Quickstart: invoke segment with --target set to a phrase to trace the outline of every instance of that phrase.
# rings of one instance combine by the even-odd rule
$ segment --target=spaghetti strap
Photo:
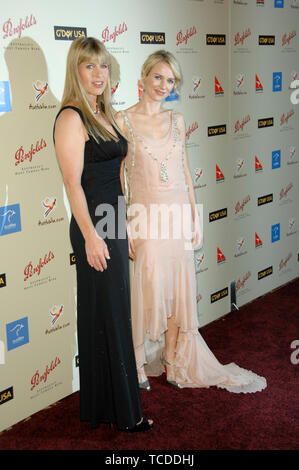
[[[121,113],[128,128],[131,135],[132,136],[134,135],[133,128],[132,124],[127,115],[125,111],[123,110],[121,110]]]

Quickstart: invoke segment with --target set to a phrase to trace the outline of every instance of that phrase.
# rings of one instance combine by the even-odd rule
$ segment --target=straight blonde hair
[[[82,62],[94,60],[107,64],[109,71],[108,82],[103,94],[97,97],[97,101],[98,109],[103,112],[111,125],[116,128],[119,133],[122,134],[114,118],[114,111],[111,105],[111,84],[110,79],[111,65],[110,54],[102,43],[97,39],[90,37],[82,37],[72,42],[67,58],[66,74],[64,90],[61,104],[61,108],[67,105],[72,101],[76,101],[83,115],[84,123],[88,133],[98,142],[98,136],[105,141],[113,140],[118,141],[119,137],[116,137],[103,126],[99,122],[96,118],[88,99],[88,96],[80,80],[78,71],[78,67]]]

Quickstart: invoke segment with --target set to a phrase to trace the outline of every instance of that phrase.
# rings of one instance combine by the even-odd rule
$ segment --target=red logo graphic
[[[246,282],[251,276],[251,272],[249,270],[244,276],[242,279],[238,279],[238,280],[236,284],[236,290],[237,292],[240,288],[244,287],[244,286]]]
[[[112,40],[114,44],[116,42],[116,38],[120,35],[121,35],[127,31],[127,26],[125,22],[124,22],[117,27],[115,25],[113,33],[110,33],[108,26],[102,31],[102,38],[103,44]]]
[[[292,253],[289,253],[287,257],[286,258],[281,260],[279,264],[279,271],[280,271],[284,268],[285,268],[288,262],[292,257]]]
[[[251,198],[250,199],[250,195],[246,196],[243,200],[241,204],[239,201],[238,201],[235,207],[235,214],[237,214],[244,209],[245,205],[249,202]]]
[[[218,246],[217,249],[217,263],[221,263],[225,261],[226,259],[225,255],[222,252],[219,248]]]
[[[263,170],[263,167],[259,160],[257,156],[255,156],[255,172],[258,172]]]
[[[190,126],[189,126],[187,131],[186,132],[186,136],[187,140],[189,140],[191,133],[192,133],[199,127],[197,121],[196,121]]]
[[[26,18],[24,22],[23,22],[22,18],[20,18],[18,26],[14,27],[12,23],[11,19],[7,20],[3,25],[3,39],[16,35],[20,38],[21,38],[22,32],[26,29],[36,24],[36,20],[32,13],[30,16],[26,16]]]
[[[234,133],[238,133],[239,131],[243,131],[243,130],[245,126],[250,120],[251,119],[249,115],[247,115],[242,121],[238,120],[237,120],[235,124],[235,128]]]
[[[138,96],[139,100],[141,99],[143,94],[144,88],[143,84],[141,80],[138,80]]]
[[[195,174],[195,181],[198,182],[198,181],[202,175],[203,173],[203,169],[199,168],[197,168],[194,170]]]
[[[51,325],[52,323],[52,327],[60,317],[62,314],[62,313],[64,306],[62,305],[58,306],[54,305],[50,310],[50,314],[52,318]]]
[[[35,101],[37,102],[47,93],[48,89],[48,83],[37,80],[37,81],[33,83],[33,87],[36,92],[36,94]]]
[[[36,371],[31,380],[31,385],[32,385],[30,389],[31,391],[42,382],[46,383],[48,376],[61,362],[58,356],[54,359],[56,360],[52,360],[50,366],[47,365],[45,370],[43,374],[41,376],[38,370]]]
[[[237,46],[241,44],[243,45],[246,38],[247,38],[251,35],[251,31],[250,28],[247,28],[241,35],[238,31],[238,33],[236,33],[234,40],[234,45]]]
[[[236,87],[237,89],[241,88],[244,82],[245,77],[244,73],[239,73],[236,77]]]
[[[215,75],[215,95],[223,95],[224,93],[223,87],[221,85],[219,81]]]
[[[262,92],[263,90],[263,86],[257,74],[256,73],[255,80],[255,84],[256,92]]]
[[[291,160],[294,159],[296,152],[296,147],[291,146],[290,149],[289,157]]]
[[[288,114],[283,113],[280,120],[280,124],[281,126],[285,124],[288,124],[289,119],[294,116],[295,112],[293,109],[291,110],[287,113]]]
[[[196,257],[196,260],[197,266],[201,266],[204,260],[204,253],[200,254],[202,253],[198,253]]]
[[[42,204],[46,210],[45,209],[44,217],[47,218],[50,213],[53,212],[56,206],[56,202],[57,200],[56,198],[52,198],[46,197],[42,202]]]
[[[187,43],[190,38],[191,37],[197,33],[196,27],[194,26],[188,29],[184,35],[182,32],[182,30],[180,30],[176,37],[177,41],[176,46],[177,46],[184,43],[184,44],[188,44]]]
[[[280,194],[280,200],[286,197],[288,193],[293,187],[293,183],[289,183],[285,189],[283,188],[281,189]]]
[[[120,82],[118,80],[111,88],[111,94],[113,95],[117,90],[119,86]]]
[[[288,34],[286,32],[282,37],[282,46],[289,45],[291,41],[295,36],[296,38],[296,30],[293,30],[292,32]]]
[[[192,82],[193,80],[193,90],[194,92],[200,87],[202,79],[198,77],[193,77]]]
[[[237,251],[240,252],[245,244],[245,238],[241,238],[240,240],[237,240]]]
[[[244,165],[245,161],[244,159],[240,159],[236,161],[236,169],[237,173],[241,173],[240,172]]]
[[[261,247],[263,244],[261,239],[257,233],[255,231],[255,247],[258,248],[256,247]]]
[[[20,163],[24,162],[26,160],[32,161],[32,157],[37,153],[46,147],[47,147],[47,145],[44,139],[42,137],[41,140],[36,142],[35,147],[32,143],[30,149],[26,154],[22,146],[16,151],[15,156],[15,166],[16,166]]]
[[[216,163],[216,180],[217,182],[224,181],[224,176],[218,165]]]
[[[40,275],[41,269],[53,259],[54,259],[54,255],[52,251],[48,251],[50,252],[44,256],[43,261],[41,257],[38,263],[34,268],[32,263],[30,260],[30,263],[25,267],[24,272],[25,278],[24,276],[24,281],[27,281],[28,278],[33,276],[35,274]]]

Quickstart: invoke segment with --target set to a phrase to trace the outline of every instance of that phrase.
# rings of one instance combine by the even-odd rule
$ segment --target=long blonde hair
[[[111,65],[110,54],[102,43],[97,39],[90,37],[81,37],[72,43],[67,56],[66,74],[64,90],[61,104],[61,108],[67,105],[72,101],[76,101],[83,115],[85,126],[89,134],[93,136],[97,142],[100,136],[104,141],[112,140],[117,141],[118,139],[100,124],[96,118],[89,102],[87,94],[79,78],[78,67],[83,61],[95,60],[108,65],[109,73],[107,85],[102,95],[97,96],[97,104],[100,111],[104,113],[109,122],[122,134],[114,118],[114,111],[111,105],[111,88],[110,77]]]

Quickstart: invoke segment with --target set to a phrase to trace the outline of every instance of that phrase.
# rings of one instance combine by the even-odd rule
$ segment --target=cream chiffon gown
[[[167,329],[167,319],[173,315],[179,330],[174,367],[175,381],[182,387],[206,387],[215,386],[237,393],[247,393],[260,391],[266,387],[266,379],[240,367],[233,363],[222,365],[213,354],[198,331],[198,325],[196,294],[196,279],[193,250],[190,244],[192,225],[190,201],[183,165],[183,143],[177,125],[176,112],[169,111],[170,121],[169,132],[161,139],[151,139],[136,132],[126,113],[122,112],[130,137],[129,148],[125,163],[125,172],[128,202],[128,217],[131,233],[134,243],[136,257],[131,285],[131,306],[133,337],[137,367],[147,364],[146,369],[148,375],[159,375],[163,371],[159,359],[149,358],[145,345],[155,344],[163,345],[164,333]],[[157,348],[158,356],[161,356],[161,348]]]

